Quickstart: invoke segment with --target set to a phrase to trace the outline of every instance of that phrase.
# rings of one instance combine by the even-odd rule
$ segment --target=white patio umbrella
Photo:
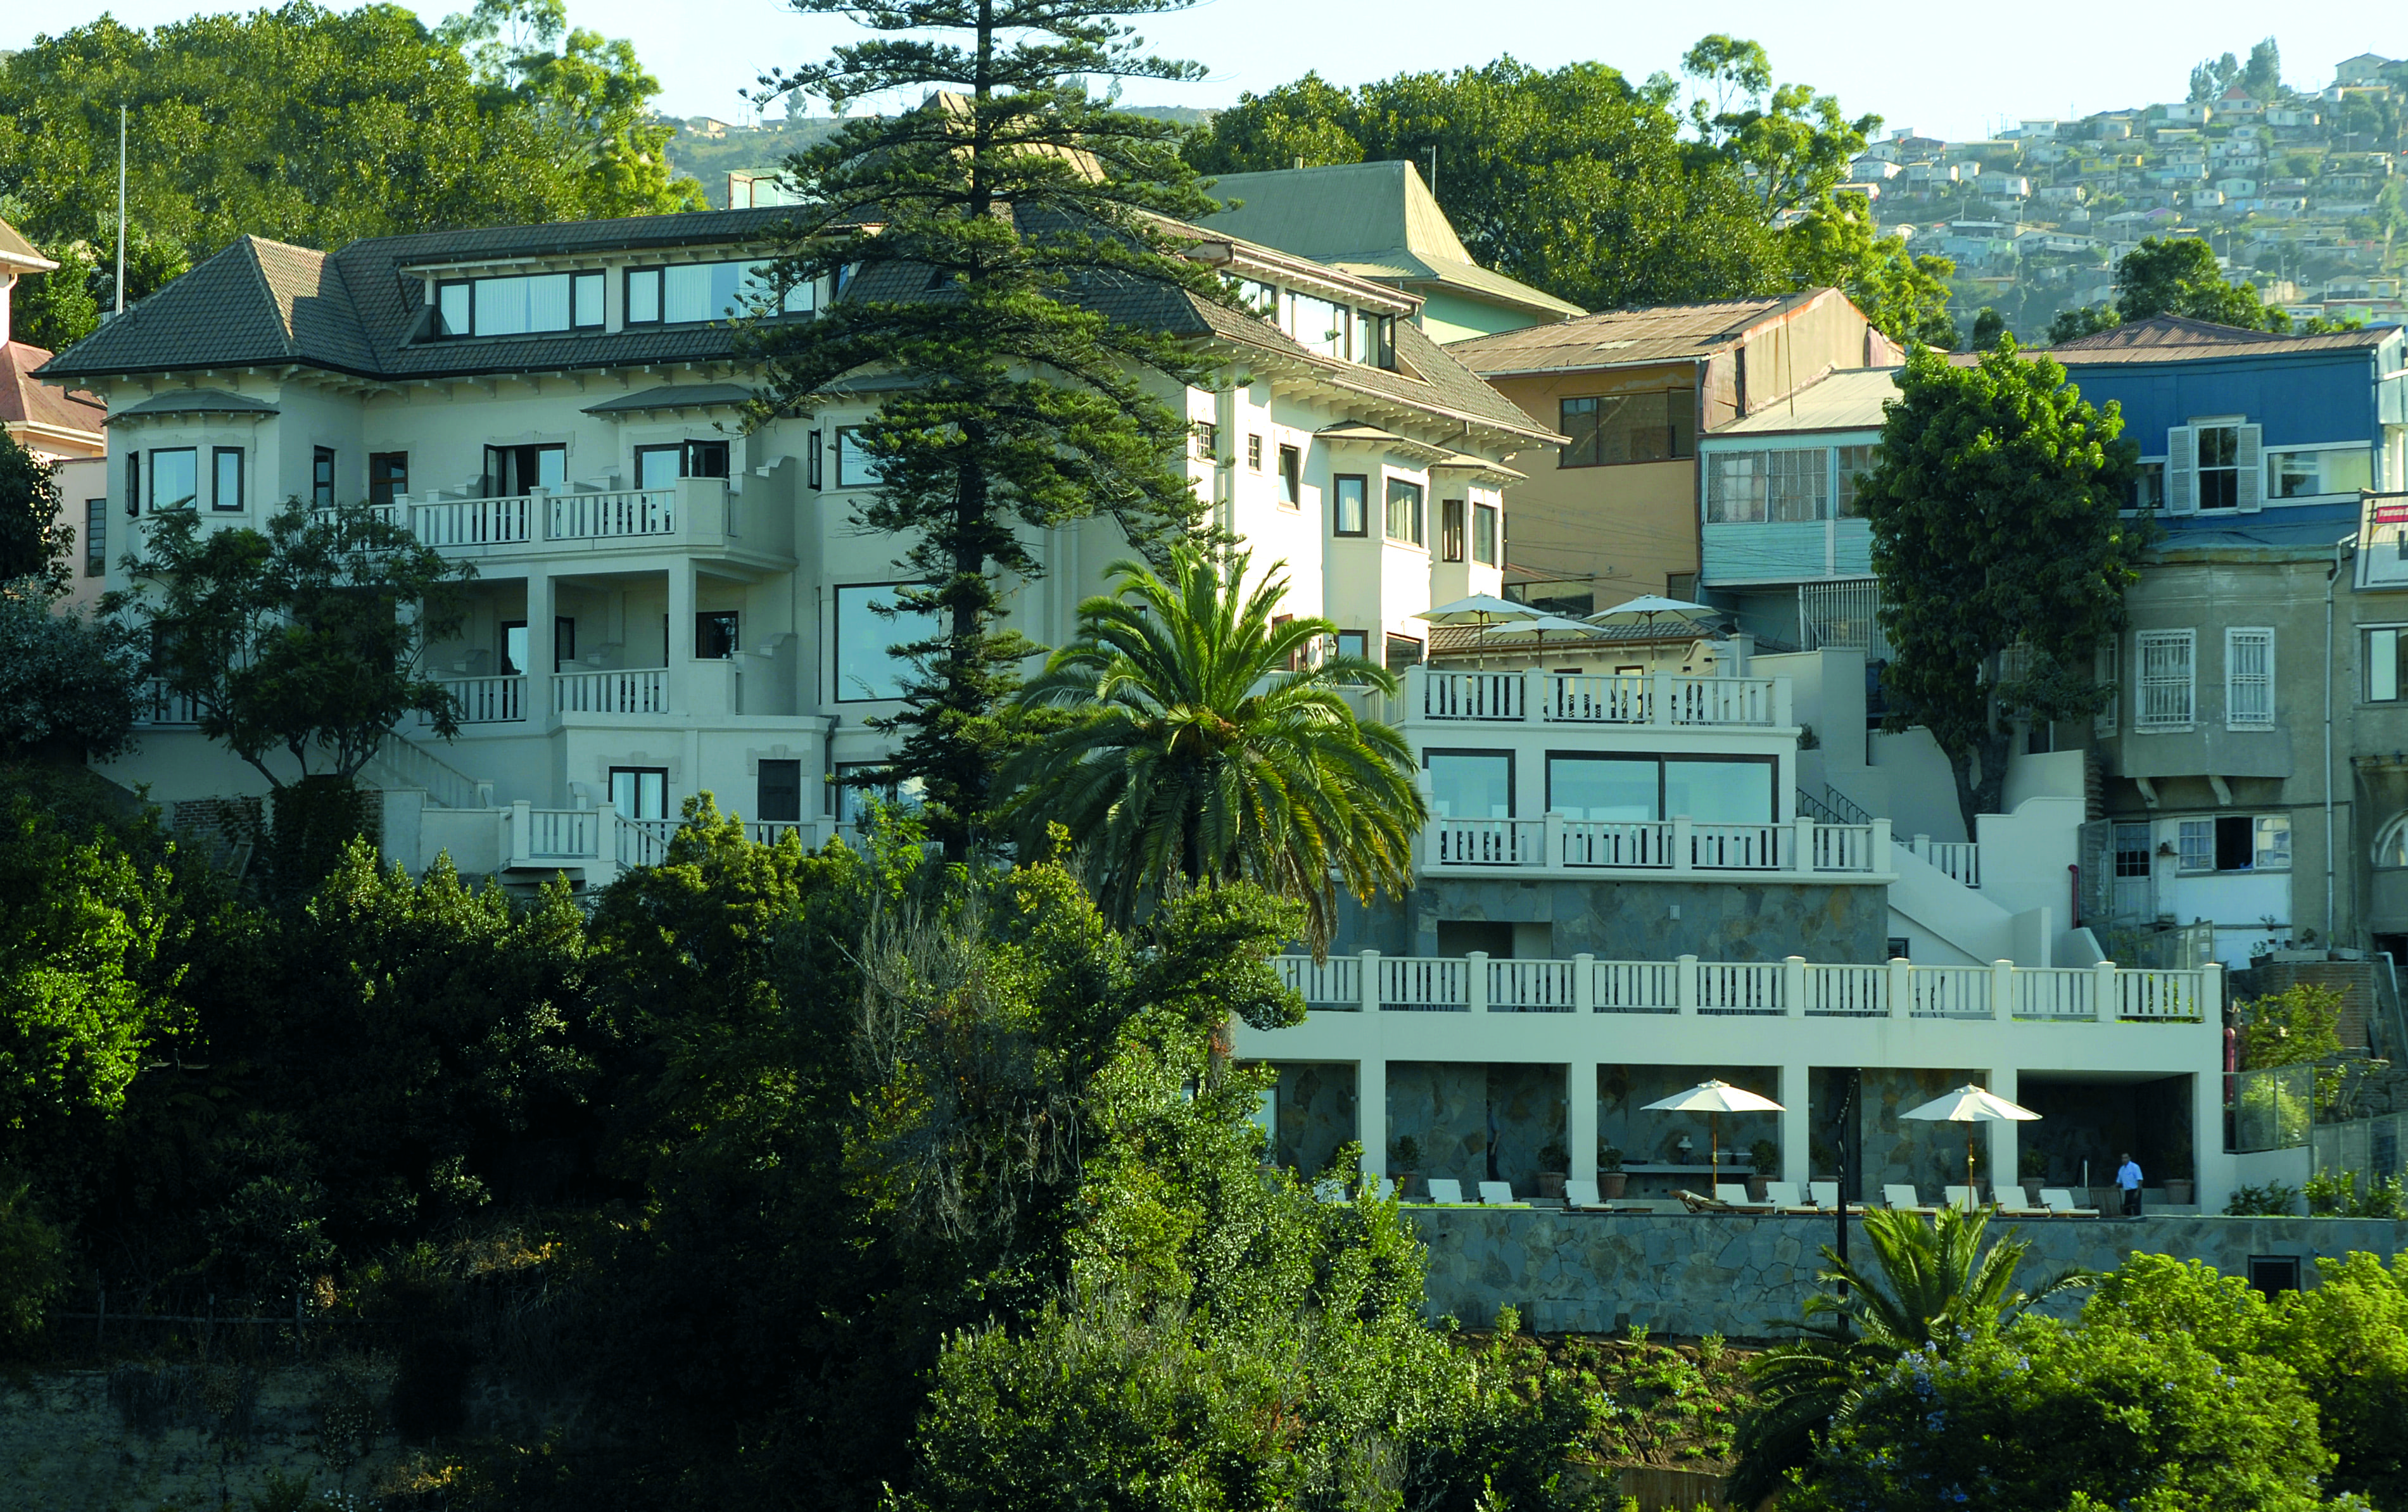
[[[1710,1117],[1710,1186],[1718,1182],[1718,1117],[1723,1113],[1785,1111],[1783,1105],[1762,1096],[1713,1077],[1693,1088],[1644,1105],[1643,1110],[1693,1112],[1707,1111]]]
[[[1545,635],[1550,632],[1595,637],[1598,627],[1584,621],[1553,614],[1541,614],[1529,620],[1491,624],[1478,632],[1477,639],[1484,645],[1524,637],[1534,637],[1538,644],[1543,646]]]
[[[1699,622],[1719,617],[1724,611],[1694,602],[1651,594],[1638,597],[1587,617],[1590,623],[1599,625],[1642,623],[1652,630],[1659,618],[1673,618],[1692,622]]]
[[[1439,625],[1472,624],[1484,626],[1501,621],[1532,620],[1541,617],[1544,612],[1528,605],[1507,600],[1496,595],[1481,593],[1418,612],[1412,617]]]
[[[1900,1114],[1901,1118],[1925,1121],[1959,1121],[1967,1125],[1967,1187],[1974,1186],[1973,1124],[1980,1122],[2033,1121],[2042,1116],[1970,1083],[1925,1105]]]

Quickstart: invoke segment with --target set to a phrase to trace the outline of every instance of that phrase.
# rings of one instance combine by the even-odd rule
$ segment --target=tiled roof
[[[97,439],[106,411],[104,404],[92,395],[51,388],[36,380],[31,375],[52,356],[49,351],[23,342],[0,344],[0,424],[34,424],[86,433]]]
[[[744,406],[755,397],[756,391],[748,386],[724,383],[666,385],[612,398],[583,407],[584,414],[608,415],[719,406]]]
[[[173,414],[230,414],[272,415],[281,413],[278,407],[254,397],[214,389],[169,390],[125,407],[109,416],[110,422],[131,419]]]
[[[2061,343],[2047,350],[2071,366],[2116,363],[2149,363],[2311,352],[2366,350],[2379,347],[2397,328],[2378,327],[2358,331],[2293,335],[2214,323],[2163,314]]]
[[[1447,349],[1482,375],[1588,370],[1704,358],[1734,342],[1768,320],[1810,304],[1830,291],[1818,289],[1784,295],[1602,312],[1573,320],[1452,342]]]
[[[765,208],[369,238],[327,254],[247,235],[103,327],[42,370],[48,379],[297,362],[364,378],[424,378],[731,359],[738,355],[736,331],[722,323],[416,343],[408,340],[423,320],[423,286],[409,267],[764,239],[792,214],[783,208]],[[1097,273],[1075,284],[1079,298],[1115,318],[1185,337],[1214,338],[1301,361],[1335,386],[1537,437],[1549,434],[1408,322],[1398,322],[1398,372],[1318,357],[1259,318],[1140,279]],[[855,287],[866,297],[880,292],[876,275],[866,275]]]

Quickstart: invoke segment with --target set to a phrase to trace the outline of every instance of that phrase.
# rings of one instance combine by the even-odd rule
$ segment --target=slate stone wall
[[[1408,1209],[1428,1249],[1428,1311],[1484,1326],[1509,1304],[1537,1331],[1611,1332],[1639,1324],[1661,1333],[1766,1339],[1795,1320],[1813,1289],[1821,1248],[1834,1242],[1833,1219],[1670,1215],[1570,1215],[1555,1209]],[[2205,1261],[2226,1274],[2245,1275],[2251,1256],[2298,1256],[2305,1282],[2314,1284],[2314,1258],[2363,1250],[2387,1259],[2408,1247],[2408,1222],[2366,1220],[2171,1217],[2138,1220],[2078,1220],[1994,1223],[1993,1234],[2013,1233],[2033,1244],[2024,1274],[2042,1277],[2073,1265],[2112,1270],[2135,1249]],[[1859,1224],[1852,1226],[1851,1254],[1868,1254]],[[2078,1292],[2058,1310],[2069,1313],[2080,1305]]]
[[[1551,924],[1555,959],[1587,952],[1602,959],[1668,961],[1686,952],[1706,961],[1765,962],[1798,954],[1816,963],[1877,963],[1886,958],[1887,891],[1882,887],[1723,882],[1424,879],[1406,906],[1412,953],[1437,955],[1440,920]]]
[[[1340,1147],[1358,1137],[1356,1068],[1347,1064],[1301,1063],[1280,1065],[1276,1114],[1276,1159],[1280,1164],[1313,1177],[1326,1171]]]
[[[1566,1136],[1566,1068],[1560,1064],[1392,1062],[1388,1063],[1386,1115],[1390,1140],[1411,1135],[1420,1150],[1415,1175],[1460,1179],[1469,1193],[1480,1180],[1509,1180],[1518,1195],[1536,1192],[1543,1149]]]

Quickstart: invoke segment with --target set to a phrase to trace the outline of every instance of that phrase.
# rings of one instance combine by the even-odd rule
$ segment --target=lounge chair
[[[1816,1210],[1827,1213],[1836,1213],[1841,1205],[1839,1182],[1835,1181],[1810,1181],[1809,1188]],[[1860,1205],[1851,1204],[1848,1208],[1849,1213],[1860,1213],[1864,1210]]]
[[[2042,1200],[2051,1214],[2059,1217],[2082,1217],[2096,1218],[2100,1216],[2099,1209],[2076,1206],[2070,1190],[2042,1188],[2041,1195]]]
[[[2044,1204],[2035,1206],[2028,1202],[2020,1186],[2000,1190],[1997,1196],[1997,1210],[2002,1217],[2031,1218],[2051,1216],[2051,1209]]]
[[[1716,1183],[1714,1198],[1734,1212],[1765,1214],[1774,1211],[1774,1205],[1770,1202],[1756,1202],[1748,1196],[1744,1183]]]
[[[1915,1213],[1928,1216],[1936,1214],[1937,1208],[1921,1204],[1916,1189],[1911,1184],[1885,1184],[1883,1191],[1885,1205],[1890,1209]]]
[[[1426,1182],[1430,1205],[1460,1205],[1464,1202],[1460,1180],[1450,1178],[1429,1177]]]
[[[1978,1187],[1951,1185],[1944,1188],[1946,1205],[1967,1213],[1978,1211],[1983,1206],[1978,1198]]]
[[[1693,1214],[1709,1213],[1724,1214],[1733,1211],[1728,1204],[1718,1199],[1705,1197],[1682,1188],[1673,1193],[1688,1211]]]
[[[1567,1179],[1563,1203],[1568,1211],[1602,1208],[1603,1205],[1595,1180]]]
[[[1786,1214],[1812,1213],[1818,1211],[1816,1203],[1801,1199],[1797,1183],[1782,1181],[1767,1181],[1766,1186],[1767,1198],[1776,1211]]]
[[[1482,1181],[1477,1184],[1481,1205],[1490,1206],[1505,1206],[1526,1207],[1531,1204],[1515,1200],[1510,1182],[1500,1181]]]

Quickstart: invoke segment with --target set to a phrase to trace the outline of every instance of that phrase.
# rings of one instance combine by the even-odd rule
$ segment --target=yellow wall
[[[1698,571],[1698,546],[1694,459],[1568,468],[1558,467],[1556,451],[1552,448],[1521,452],[1513,464],[1529,477],[1507,492],[1508,582],[1539,578],[1592,578],[1596,608],[1601,609],[1638,594],[1666,592],[1669,576]],[[1645,368],[1493,379],[1495,386],[1542,425],[1556,427],[1561,399],[1691,387],[1697,365],[1685,362]]]

